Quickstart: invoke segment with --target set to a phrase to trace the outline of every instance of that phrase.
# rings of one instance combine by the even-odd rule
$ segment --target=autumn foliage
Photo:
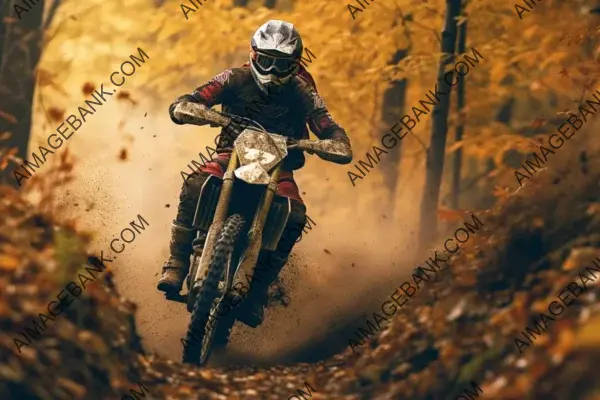
[[[467,49],[476,48],[484,57],[466,77],[466,106],[459,116],[453,95],[446,155],[463,149],[463,207],[485,214],[487,232],[468,243],[435,284],[428,287],[408,312],[398,315],[389,328],[370,342],[368,351],[354,358],[349,351],[316,365],[254,369],[246,367],[219,370],[184,367],[164,358],[146,356],[137,341],[132,306],[109,283],[86,294],[81,307],[55,327],[47,342],[60,348],[33,346],[23,358],[8,350],[0,360],[0,395],[12,391],[41,398],[83,398],[92,394],[115,396],[141,378],[155,396],[251,399],[283,398],[307,379],[318,389],[315,398],[374,398],[443,399],[475,379],[489,399],[555,399],[598,398],[597,388],[580,382],[593,382],[600,344],[598,333],[600,323],[594,302],[599,293],[596,286],[522,356],[515,350],[513,339],[537,310],[573,277],[569,275],[598,254],[599,193],[597,120],[596,116],[540,171],[520,188],[514,174],[527,153],[537,150],[544,140],[599,87],[600,19],[589,2],[545,0],[519,19],[513,3],[483,0],[468,1],[458,24],[468,21]],[[117,96],[124,109],[142,104],[159,118],[167,118],[166,108],[174,98],[188,92],[223,69],[247,62],[250,35],[269,18],[293,21],[316,58],[308,66],[333,117],[348,131],[356,158],[362,158],[390,127],[383,123],[384,94],[398,79],[408,80],[404,114],[433,87],[436,80],[446,2],[439,0],[374,1],[353,20],[346,3],[319,0],[283,1],[272,10],[251,1],[247,7],[233,7],[233,0],[211,0],[185,18],[179,0],[76,1],[63,1],[44,37],[42,58],[35,71],[34,123],[31,144],[48,133],[64,116],[70,100],[77,102],[98,87],[134,47],[143,47],[153,58]],[[56,221],[49,192],[72,180],[71,150],[65,150],[59,163],[31,181],[43,200],[33,207],[24,196],[2,188],[0,207],[0,319],[6,328],[0,338],[7,350],[25,315],[34,313],[60,283],[53,256],[61,251],[55,239],[58,233],[78,237],[78,229]],[[331,218],[357,218],[358,210],[395,206],[395,219],[408,221],[418,209],[432,118],[426,117],[402,142],[398,196],[388,196],[381,169],[375,169],[357,190],[346,179],[345,170],[334,170],[341,179],[322,180],[322,169],[303,170],[303,190],[317,193]],[[449,192],[450,163],[446,163],[441,189],[442,205],[437,216],[449,229],[468,211],[451,209],[445,200]],[[122,144],[110,159],[122,166],[140,156]],[[0,170],[19,164],[13,149],[1,148]],[[0,121],[13,127],[19,118],[0,108]],[[106,115],[118,131],[125,124],[123,115]],[[455,142],[453,133],[461,120],[466,130],[462,141]],[[400,62],[391,62],[398,49],[410,49]],[[0,140],[6,140],[13,132],[0,129]]]

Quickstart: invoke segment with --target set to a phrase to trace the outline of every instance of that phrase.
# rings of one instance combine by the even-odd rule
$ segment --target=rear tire
[[[213,305],[222,295],[217,285],[223,278],[237,241],[245,222],[242,216],[235,214],[227,218],[217,240],[208,270],[207,275],[200,288],[191,314],[191,318],[186,335],[182,363],[199,364],[201,353],[205,355],[202,362],[206,362],[211,349],[203,349],[207,331],[224,321],[215,320],[211,327],[207,327]]]

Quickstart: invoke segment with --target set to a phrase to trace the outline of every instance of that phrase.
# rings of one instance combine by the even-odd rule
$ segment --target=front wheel
[[[211,350],[202,345],[204,341],[206,346],[205,338],[206,330],[213,327],[207,327],[212,309],[214,303],[217,298],[222,296],[222,292],[219,289],[219,283],[223,278],[240,233],[244,225],[244,218],[238,214],[234,214],[227,218],[220,233],[213,252],[206,277],[198,292],[191,315],[191,319],[187,331],[183,353],[183,363],[198,364],[200,359],[201,351],[207,356]],[[204,356],[201,363],[208,361],[208,357]]]

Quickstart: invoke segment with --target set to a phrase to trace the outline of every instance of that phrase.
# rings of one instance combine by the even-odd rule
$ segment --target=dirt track
[[[361,320],[361,309],[368,312],[382,297],[386,286],[392,287],[394,282],[384,276],[371,277],[372,283],[361,277],[364,286],[350,285],[364,273],[356,261],[351,262],[350,266],[337,264],[333,255],[343,251],[343,243],[337,242],[327,246],[332,256],[322,251],[324,241],[318,230],[326,230],[325,222],[318,221],[316,226],[307,234],[296,248],[292,260],[286,267],[282,275],[283,282],[291,297],[290,307],[279,305],[267,309],[265,323],[256,330],[243,326],[237,326],[232,335],[232,342],[227,352],[227,357],[214,360],[217,364],[241,363],[268,365],[304,360],[322,359],[347,347],[347,338],[351,335],[346,325],[353,320]],[[138,327],[147,349],[151,352],[179,361],[182,349],[180,341],[186,330],[190,315],[183,304],[166,301],[160,292],[155,289],[161,264],[167,257],[164,247],[160,255],[146,254],[130,262],[127,256],[116,264],[116,282],[121,292],[138,304]],[[307,252],[311,246],[321,250],[311,253]],[[139,240],[141,244],[145,240],[142,233]],[[168,228],[163,231],[168,236]],[[141,266],[132,268],[132,264]],[[309,269],[308,265],[317,266]]]

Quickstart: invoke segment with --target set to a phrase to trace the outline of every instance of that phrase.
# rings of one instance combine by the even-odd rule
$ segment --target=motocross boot
[[[255,328],[263,322],[264,318],[264,308],[268,301],[268,290],[270,286],[275,280],[281,270],[285,265],[287,261],[287,257],[284,258],[276,252],[263,254],[255,270],[250,291],[246,300],[246,307],[243,317],[239,319],[249,326]]]
[[[196,230],[191,228],[187,228],[173,221],[171,230],[170,251],[170,257],[163,267],[162,274],[157,286],[158,290],[168,293],[178,293],[182,288],[184,279],[188,273],[190,265],[190,256],[192,252],[192,241],[196,234]]]

